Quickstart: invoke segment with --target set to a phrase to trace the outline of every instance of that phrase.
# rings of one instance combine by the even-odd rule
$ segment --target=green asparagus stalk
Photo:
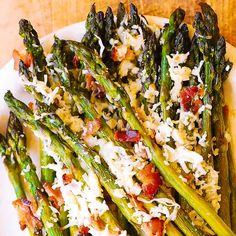
[[[232,230],[236,235],[236,169],[234,157],[232,154],[231,145],[229,145],[228,150],[228,156],[229,170],[229,174],[231,191],[230,198],[230,204],[231,222],[231,226]],[[225,63],[225,67],[223,72],[222,75],[222,81],[225,81],[228,76],[229,73],[232,68],[232,63],[227,60]],[[224,115],[226,123],[226,127],[229,128],[228,125],[228,113],[226,112],[225,111]]]
[[[8,172],[8,176],[12,185],[14,189],[15,194],[17,199],[26,199],[26,195],[22,184],[21,181],[21,175],[20,177],[21,171],[14,157],[12,154],[5,138],[1,133],[0,135],[0,156],[4,158],[4,164]],[[38,230],[28,225],[27,227],[30,234],[32,236],[38,234],[36,235],[41,235],[41,232]]]
[[[204,84],[204,89],[205,91],[203,99],[203,103],[205,106],[210,105],[211,107],[212,103],[212,85],[215,74],[214,68],[213,65],[213,60],[211,50],[211,46],[209,45],[207,37],[211,37],[207,31],[206,32],[206,27],[203,21],[201,13],[197,13],[195,17],[194,26],[196,30],[197,40],[199,49],[203,55],[204,63],[204,75],[205,79]],[[211,152],[212,131],[211,126],[211,112],[210,110],[206,108],[203,112],[202,125],[202,134],[206,133],[207,134],[205,147],[202,148],[202,155],[205,160],[211,165],[213,165],[213,160]]]
[[[154,144],[150,137],[146,135],[145,129],[140,123],[136,117],[130,105],[130,101],[128,96],[125,92],[123,88],[112,82],[112,78],[108,71],[106,67],[99,57],[91,50],[87,48],[80,43],[74,42],[69,42],[71,48],[79,57],[86,65],[89,70],[100,84],[104,87],[107,94],[114,101],[118,102],[120,106],[123,110],[122,114],[124,118],[128,122],[132,129],[138,130],[141,135],[146,146],[149,148],[152,155],[152,160],[158,168],[160,172],[167,182],[169,182],[177,191],[182,196],[188,201],[189,205],[193,207],[206,221],[218,235],[233,235],[232,231],[227,226],[223,221],[214,211],[208,203],[202,198],[192,189],[180,180],[174,170],[170,166],[166,166],[164,162],[164,158],[161,150],[158,146]]]
[[[189,51],[191,43],[189,35],[189,32],[187,24],[183,24],[179,30],[176,34],[175,38],[174,39],[174,51],[180,53],[187,53]]]
[[[54,163],[54,159],[46,153],[44,146],[44,145],[41,140],[40,143],[40,156],[41,174],[41,181],[44,183],[48,183],[52,185],[54,182],[55,175],[55,171],[45,167],[48,166],[50,164]],[[67,217],[68,213],[64,210],[64,206],[62,205],[59,210],[59,214],[58,216],[60,224],[61,228],[62,227],[66,226],[69,222]],[[70,236],[69,229],[64,229],[63,231],[63,235],[66,236]]]
[[[223,111],[223,103],[224,105],[223,94],[222,80],[221,78],[224,67],[224,63],[225,59],[224,58],[226,51],[226,44],[224,38],[221,36],[217,42],[215,57],[216,67],[216,76],[217,82],[214,87],[213,96],[213,102],[212,119],[214,136],[216,137],[216,145],[219,149],[219,153],[215,161],[215,169],[219,171],[219,180],[221,199],[221,206],[219,210],[219,214],[224,221],[230,226],[231,225],[230,214],[230,195],[231,191],[230,187],[229,176],[228,149],[228,142],[225,137],[226,130]]]
[[[13,152],[19,166],[21,170],[24,174],[24,176],[29,186],[31,192],[35,199],[38,204],[38,207],[42,209],[41,218],[44,225],[46,231],[48,235],[54,236],[56,235],[61,236],[63,235],[59,226],[53,219],[53,213],[49,206],[47,199],[43,191],[42,183],[40,182],[36,173],[36,169],[32,162],[30,157],[27,155],[26,144],[26,138],[21,125],[19,121],[12,112],[10,114],[9,120],[7,128],[7,141]],[[51,227],[47,227],[50,223]]]
[[[7,143],[4,136],[1,133],[0,135],[0,156],[4,158],[4,164],[8,172],[8,175],[10,180],[12,184],[17,198],[25,198],[26,196],[22,185],[20,176],[21,172],[21,171],[13,156],[9,149],[11,149],[10,148]]]
[[[43,81],[44,79],[44,75],[47,74],[47,66],[46,59],[44,54],[43,49],[39,41],[37,32],[35,31],[30,22],[22,18],[19,22],[19,33],[23,39],[24,44],[26,48],[26,51],[32,55],[33,57],[34,72],[39,80]]]
[[[203,55],[205,70],[205,93],[203,99],[204,105],[213,105],[213,115],[211,118],[211,113],[208,109],[204,109],[202,122],[203,126],[203,133],[207,133],[206,146],[203,150],[203,157],[213,166],[213,159],[211,154],[212,126],[213,124],[213,129],[216,140],[216,144],[219,149],[219,154],[215,162],[216,168],[220,172],[219,177],[219,181],[221,197],[221,206],[219,212],[219,214],[226,224],[230,225],[230,196],[229,173],[227,152],[228,144],[224,137],[225,131],[225,127],[223,113],[223,95],[222,80],[221,78],[224,67],[226,48],[225,39],[219,35],[219,31],[217,17],[212,8],[207,3],[201,3],[201,7],[204,18],[204,20],[199,12],[197,15],[194,24],[196,31],[199,49]],[[215,68],[213,67],[213,63],[215,64]],[[214,98],[212,103],[212,97]]]
[[[88,29],[89,31],[90,26],[91,28],[94,23],[96,14],[96,9],[95,4],[92,4],[90,11],[87,17],[85,25],[87,31]]]
[[[130,28],[134,25],[140,25],[140,19],[137,8],[132,2],[130,5],[130,18],[128,22],[128,24]]]
[[[44,144],[40,141],[40,156],[41,174],[41,180],[42,182],[46,182],[52,184],[54,181],[55,175],[55,171],[52,170],[48,168],[43,168],[46,166],[49,164],[50,164],[54,163],[54,159],[46,153],[44,148]]]
[[[160,97],[162,116],[163,120],[166,120],[169,116],[170,118],[170,110],[167,109],[168,103],[170,99],[170,92],[172,83],[169,71],[169,66],[167,58],[167,56],[171,54],[172,50],[171,47],[173,38],[179,26],[182,22],[186,13],[181,8],[177,8],[171,15],[169,21],[169,23],[164,30],[162,37],[163,43],[162,48],[161,69],[161,80]]]
[[[118,29],[121,25],[121,24],[123,21],[126,14],[125,7],[123,3],[121,1],[118,6],[117,15],[117,27]]]
[[[105,48],[110,48],[111,46],[109,42],[111,38],[114,38],[115,34],[115,32],[116,26],[114,21],[114,17],[111,7],[108,7],[105,14],[104,24],[105,22],[104,29],[105,27],[104,31],[105,29],[104,36],[104,45],[107,47]]]

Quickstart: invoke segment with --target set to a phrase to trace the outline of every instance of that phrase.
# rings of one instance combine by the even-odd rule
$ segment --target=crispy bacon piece
[[[134,207],[141,211],[145,211],[144,212],[146,211],[145,207],[144,207],[142,202],[137,199],[137,196],[133,195],[128,195],[130,202],[132,205]]]
[[[154,165],[151,163],[147,165],[144,168],[138,172],[138,177],[142,183],[142,187],[143,193],[144,195],[150,198],[153,198],[156,193],[157,193],[162,182],[160,175],[155,169]]]
[[[102,124],[100,119],[97,118],[93,120],[88,122],[85,127],[84,131],[82,135],[83,137],[87,137],[87,136],[96,134],[100,128],[101,128]]]
[[[73,58],[72,63],[73,61],[73,65],[76,69],[78,66],[80,61],[78,56],[76,54]]]
[[[115,61],[121,61],[125,59],[125,60],[129,60],[131,61],[135,59],[135,55],[132,49],[128,48],[123,49],[122,47],[125,47],[122,45],[118,46],[116,46],[112,48],[111,55],[112,60]]]
[[[63,183],[66,185],[71,183],[73,179],[73,175],[71,174],[65,174],[61,177],[63,178]]]
[[[34,103],[33,102],[29,102],[28,105],[30,109],[30,110],[34,111]]]
[[[58,210],[63,203],[64,205],[64,200],[62,196],[61,192],[59,188],[57,188],[54,190],[51,186],[51,185],[45,182],[43,185],[44,188],[49,197],[50,201],[52,201],[54,208],[55,206]]]
[[[192,181],[194,178],[193,174],[191,173],[188,174],[184,177],[188,180],[186,181]]]
[[[146,236],[162,236],[164,233],[164,221],[157,218],[152,218],[150,222],[143,223],[142,225],[142,229],[144,232]]]
[[[86,82],[86,88],[90,91],[92,91],[94,95],[98,98],[100,98],[100,99],[105,97],[105,89],[100,84],[96,83],[96,81],[92,76],[91,74],[86,74],[85,80]]]
[[[85,226],[81,226],[79,229],[79,235],[86,236],[89,234],[89,228]]]
[[[99,217],[95,216],[92,215],[91,218],[91,220],[93,227],[97,229],[97,230],[101,230],[104,229],[105,226],[103,222]]]
[[[138,131],[134,130],[128,130],[124,131],[116,131],[114,135],[115,140],[122,142],[127,142],[138,143],[140,141],[141,137],[140,133]]]
[[[33,228],[36,231],[34,232],[40,231],[43,227],[43,225],[41,221],[35,216],[34,215],[31,208],[31,202],[26,199],[22,198],[23,199],[18,199],[12,202],[13,206],[17,209],[19,218],[19,222],[21,230],[23,230],[27,227]]]
[[[26,66],[27,67],[29,68],[31,65],[33,61],[33,59],[32,54],[28,53],[24,54],[22,54],[18,51],[15,48],[13,51],[12,57],[13,55],[14,63],[14,68],[15,70],[19,70],[19,64],[20,60],[22,60]]]
[[[121,61],[125,58],[125,54],[120,55],[119,52],[119,51],[118,47],[113,47],[111,53],[111,57],[113,61]]]
[[[203,104],[200,98],[201,97],[203,96],[203,90],[199,88],[196,86],[189,86],[191,87],[184,88],[180,93],[180,99],[181,99],[180,103],[184,111],[192,111],[193,113],[197,113],[197,112],[202,105]]]
[[[125,57],[126,60],[130,60],[131,61],[135,59],[135,55],[133,51],[134,50],[132,50],[129,48],[128,47]]]

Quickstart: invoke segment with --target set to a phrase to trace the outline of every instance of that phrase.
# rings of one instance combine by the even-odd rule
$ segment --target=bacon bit
[[[71,183],[73,179],[73,175],[71,174],[63,174],[63,177],[62,175],[64,185],[67,185]]]
[[[98,230],[100,230],[104,229],[105,226],[103,222],[99,217],[92,215],[91,217],[91,221],[94,228]]]
[[[157,218],[152,218],[150,222],[143,223],[141,227],[144,232],[146,236],[162,236],[164,233],[164,221]]]
[[[56,188],[55,190],[50,186],[51,185],[45,182],[43,185],[44,188],[49,197],[50,201],[52,201],[53,206],[58,209],[60,208],[60,206],[64,204],[64,200],[62,196],[61,192],[59,188]]]
[[[79,229],[79,233],[83,235],[83,236],[87,236],[89,233],[89,228],[85,226],[81,226]]]
[[[34,103],[33,102],[29,102],[28,105],[28,106],[30,109],[30,110],[34,111]]]
[[[135,55],[132,49],[128,48],[126,53],[125,58],[126,60],[130,60],[131,61],[135,59]]]
[[[129,130],[125,131],[116,131],[114,135],[115,140],[122,142],[127,142],[138,143],[140,141],[141,137],[140,133],[138,131],[134,130]]]
[[[196,86],[192,86],[190,87],[184,88],[180,93],[180,97],[181,101],[180,103],[184,110],[185,111],[190,111],[190,110],[194,113],[196,113],[202,105],[202,101],[200,100],[199,95],[200,97],[204,94],[201,93],[203,93],[201,87],[200,89]]]
[[[204,95],[204,88],[202,87],[198,87],[198,94],[200,97],[201,99]]]
[[[123,50],[122,46],[123,47],[125,46],[121,45],[120,46],[116,46],[112,48],[111,55],[112,60],[114,61],[118,61],[120,62],[124,60],[124,59],[128,60],[132,60],[131,61],[135,59],[135,55],[132,49],[128,48],[124,48],[127,50]]]
[[[138,177],[142,183],[142,188],[144,195],[150,198],[153,198],[156,193],[157,193],[162,182],[160,175],[155,169],[154,165],[151,163],[147,165],[143,168],[143,169],[138,172]]]
[[[82,137],[87,137],[87,136],[96,134],[100,128],[101,128],[102,124],[100,119],[97,118],[93,120],[88,122],[85,127],[83,132]]]
[[[185,176],[185,177],[187,180],[188,181],[194,180],[192,179],[194,178],[193,174],[190,173]]]
[[[197,113],[199,109],[203,104],[201,100],[200,99],[196,99],[194,102],[193,106],[192,107],[192,111],[195,115]]]
[[[28,69],[30,67],[33,61],[33,59],[32,54],[28,53],[24,54],[20,54],[20,52],[15,49],[14,49],[12,54],[14,61],[14,69],[18,71],[19,69],[19,64],[20,60],[22,60]]]
[[[43,227],[43,225],[41,221],[36,217],[34,215],[31,209],[31,202],[26,199],[22,198],[23,199],[18,199],[12,202],[13,206],[17,209],[19,218],[19,222],[21,230],[23,230],[27,227],[29,227],[35,229],[35,231],[40,231]]]
[[[78,56],[76,54],[73,58],[72,63],[73,61],[73,66],[76,68],[78,68],[79,64],[80,61]]]
[[[96,81],[92,76],[91,74],[86,74],[85,80],[86,82],[86,89],[89,89],[87,90],[92,91],[95,96],[100,99],[105,97],[105,89],[100,84],[96,83]]]
[[[119,52],[119,46],[115,46],[117,47],[113,47],[111,53],[111,57],[113,61],[117,62],[118,61],[122,61],[125,57],[126,54],[124,54],[120,55]]]
[[[91,90],[93,85],[93,82],[95,82],[95,80],[91,74],[86,74],[85,78],[86,84],[86,89]]]
[[[228,105],[224,105],[223,108],[223,113],[226,119],[229,115],[229,109]]]
[[[134,195],[128,195],[130,202],[132,205],[134,207],[141,211],[145,211],[144,212],[146,211],[145,207],[144,207],[142,202],[138,200],[136,196]]]

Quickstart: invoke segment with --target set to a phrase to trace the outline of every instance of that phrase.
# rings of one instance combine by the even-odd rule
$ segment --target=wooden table
[[[18,34],[18,23],[19,19],[24,18],[30,20],[38,32],[39,36],[41,37],[62,27],[85,19],[92,3],[95,2],[98,10],[102,10],[105,11],[108,4],[116,11],[119,0],[34,0],[0,0],[0,67],[4,65],[10,58],[14,48],[18,49],[22,49],[22,41]],[[199,9],[198,3],[202,1],[186,0],[136,0],[132,1],[138,8],[140,13],[148,15],[155,15],[164,17],[168,17],[173,10],[179,6],[186,10],[186,22],[192,22],[195,11]],[[218,15],[220,29],[227,41],[236,47],[236,16],[235,12],[236,6],[236,0],[209,0],[207,1],[214,9]],[[127,8],[131,1],[126,0],[124,2]]]

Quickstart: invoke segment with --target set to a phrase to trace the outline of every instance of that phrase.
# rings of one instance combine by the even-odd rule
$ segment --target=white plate
[[[28,235],[27,230],[21,231],[18,224],[18,220],[16,212],[12,205],[12,201],[15,200],[15,195],[12,187],[7,175],[7,172],[4,167],[2,161],[0,161],[0,236],[17,236]],[[4,101],[3,96],[7,90],[11,90],[14,95],[19,99],[27,103],[32,99],[23,89],[22,85],[19,84],[19,80],[18,73],[13,70],[13,60],[12,60],[2,68],[0,72],[0,132],[5,134],[5,132],[9,111]],[[236,137],[236,89],[232,89],[236,83],[236,48],[228,44],[227,45],[227,57],[235,64],[224,87],[226,96],[225,97],[226,103],[229,107],[230,113],[230,128],[232,137]],[[53,41],[53,35],[55,34],[60,38],[66,39],[81,40],[81,39],[85,32],[84,22],[80,22],[63,28],[43,38],[42,41],[44,47],[46,51],[49,49]],[[35,164],[38,166],[39,160],[37,153],[38,153],[38,140],[31,134],[30,130],[26,130],[29,135],[28,142],[29,150]],[[152,16],[148,16],[149,23],[154,23],[161,26],[169,20],[166,19]],[[232,138],[232,148],[235,152],[236,139]]]

